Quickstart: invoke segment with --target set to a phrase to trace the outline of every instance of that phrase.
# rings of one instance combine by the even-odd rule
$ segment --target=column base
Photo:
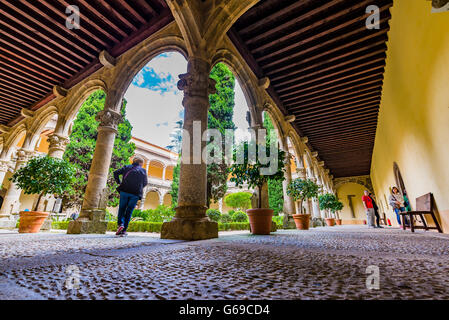
[[[108,222],[104,220],[105,214],[105,210],[97,209],[92,210],[82,210],[79,218],[74,221],[71,221],[68,226],[67,234],[106,234]]]
[[[49,214],[49,216],[45,219],[43,224],[42,225],[40,229],[42,231],[50,231],[51,229],[52,220],[51,218],[51,214]]]
[[[207,239],[218,238],[218,223],[210,221],[206,218],[196,220],[188,219],[184,219],[174,218],[172,221],[163,223],[161,233],[161,239],[167,239],[186,240],[190,241],[197,240],[203,240]]]
[[[289,214],[285,214],[283,221],[283,229],[296,229],[296,225],[294,221],[293,216]]]
[[[16,228],[16,221],[14,219],[10,219],[4,218],[6,219],[0,219],[0,229],[5,229],[12,230]]]

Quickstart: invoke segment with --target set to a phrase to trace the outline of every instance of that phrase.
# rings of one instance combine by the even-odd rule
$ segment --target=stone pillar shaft
[[[6,192],[2,206],[0,210],[0,218],[5,218],[9,219],[11,214],[15,210],[19,210],[17,209],[19,198],[20,198],[21,190],[15,183],[11,181],[8,188],[7,192]],[[17,150],[17,158],[14,172],[18,171],[22,166],[24,166],[34,153],[33,151],[24,149]]]
[[[215,92],[215,81],[209,77],[211,66],[209,62],[200,58],[190,57],[188,63],[188,72],[179,76],[178,88],[184,92],[183,105],[185,110],[184,115],[184,130],[182,142],[182,152],[180,168],[179,182],[178,205],[174,219],[170,222],[164,223],[161,232],[161,238],[166,239],[198,240],[218,237],[218,224],[209,220],[206,214],[206,194],[207,170],[206,163],[202,161],[202,151],[207,144],[202,139],[202,134],[207,128],[207,124],[209,104],[209,93]]]
[[[100,122],[96,144],[89,175],[80,215],[78,219],[70,222],[67,231],[68,234],[105,233],[107,228],[107,223],[104,219],[105,215],[106,201],[104,193],[106,186],[115,137],[117,132],[117,127],[122,118],[121,114],[110,107],[115,105],[109,93],[107,96],[104,110],[99,112],[96,119]]]

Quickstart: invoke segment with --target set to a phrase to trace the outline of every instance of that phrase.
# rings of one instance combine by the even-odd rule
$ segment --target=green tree
[[[279,213],[283,211],[284,200],[283,193],[283,186],[281,180],[269,180],[268,185],[269,207],[274,211],[274,215],[278,215]],[[267,131],[266,140],[268,146],[272,142],[278,141],[278,138],[276,134],[275,128],[268,114],[266,112],[264,115],[264,127]]]
[[[74,121],[69,143],[64,154],[64,159],[68,161],[74,165],[76,169],[75,175],[76,179],[71,189],[62,195],[64,207],[81,206],[83,198],[87,185],[88,177],[95,148],[97,136],[97,130],[99,123],[95,118],[99,111],[103,110],[106,96],[105,92],[98,90],[90,95],[79,110],[77,117]],[[115,139],[113,152],[110,165],[107,183],[107,192],[108,206],[114,206],[118,205],[119,197],[116,191],[117,185],[113,177],[113,171],[114,171],[129,163],[135,151],[135,144],[130,141],[132,137],[131,133],[132,127],[126,117],[126,100],[121,109],[123,120],[118,126],[118,132]]]
[[[309,179],[304,179],[298,178],[291,181],[287,188],[287,194],[293,197],[294,200],[299,202],[299,210],[298,214],[302,214],[302,208],[304,200],[318,197],[318,192],[319,188],[318,185]]]
[[[26,165],[14,173],[10,180],[17,184],[24,192],[26,194],[38,194],[38,199],[33,210],[37,212],[41,198],[46,195],[54,195],[59,196],[69,189],[75,180],[75,167],[71,164],[64,160],[54,158],[47,156],[43,157],[37,157],[28,161]]]
[[[237,192],[227,195],[224,199],[224,201],[227,206],[238,210],[245,210],[251,208],[251,193],[245,192]]]
[[[170,191],[169,192],[172,198],[172,207],[176,207],[178,202],[179,179],[180,167],[180,163],[178,159],[178,162],[173,171],[173,178]]]
[[[222,63],[218,63],[211,70],[210,77],[216,81],[216,93],[209,95],[210,108],[208,114],[208,129],[218,129],[222,135],[222,150],[224,150],[224,138],[225,130],[235,130],[236,127],[232,120],[233,114],[235,94],[234,90],[235,86],[235,78],[233,74],[226,65]],[[207,165],[207,206],[209,207],[211,200],[217,201],[225,195],[227,191],[227,185],[229,170],[229,166],[225,163],[223,154],[221,163],[212,163]]]

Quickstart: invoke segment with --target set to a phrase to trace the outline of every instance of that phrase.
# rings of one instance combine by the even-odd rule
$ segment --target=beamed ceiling
[[[339,177],[369,174],[382,86],[385,58],[389,13],[393,0],[262,0],[239,19],[227,34],[231,39],[254,72],[259,78],[268,77],[272,83],[268,91],[284,113],[297,115],[294,126],[300,134],[309,138],[309,147],[317,152],[335,177]],[[37,1],[7,0],[0,3],[0,124],[14,125],[20,118],[21,107],[35,110],[54,98],[52,91],[54,84],[69,88],[102,67],[98,59],[99,53],[106,49],[113,57],[117,57],[161,28],[173,21],[173,16],[164,0],[44,0]],[[80,7],[81,28],[75,35],[65,27],[66,18],[65,9],[69,4]],[[367,30],[365,23],[367,16],[365,12],[368,5],[377,5],[381,11],[380,30]]]
[[[370,173],[371,158],[375,137],[386,55],[386,43],[392,0],[264,0],[252,8],[239,19],[229,32],[229,36],[259,78],[268,77],[271,82],[269,93],[285,113],[296,115],[295,127],[300,134],[309,138],[309,147],[318,152],[320,160],[324,160],[334,177],[365,175]],[[380,29],[367,30],[366,25],[366,8],[371,5],[377,5],[380,9]]]
[[[165,0],[134,0],[130,1],[116,0],[41,0],[37,1],[21,0],[5,0],[0,3],[0,124],[11,124],[20,119],[20,111],[23,107],[35,110],[53,98],[52,89],[55,84],[69,88],[102,67],[98,58],[101,51],[106,49],[114,58],[120,55],[169,23],[174,20]],[[80,29],[73,32],[65,26],[67,15],[65,11],[68,5],[75,5],[79,7],[80,17]]]

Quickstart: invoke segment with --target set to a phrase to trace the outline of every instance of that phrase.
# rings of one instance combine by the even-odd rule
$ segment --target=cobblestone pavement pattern
[[[118,238],[110,234],[106,235],[24,234],[0,234],[0,299],[413,299],[449,299],[449,236],[432,233],[412,233],[396,229],[369,230],[361,226],[343,226],[328,228],[317,228],[307,231],[279,231],[269,236],[253,236],[246,233],[223,235],[218,239],[194,242],[168,241],[140,234],[131,234],[125,238]],[[366,288],[367,266],[378,266],[380,271],[379,290]],[[79,269],[79,289],[66,289],[67,279],[76,275]]]

